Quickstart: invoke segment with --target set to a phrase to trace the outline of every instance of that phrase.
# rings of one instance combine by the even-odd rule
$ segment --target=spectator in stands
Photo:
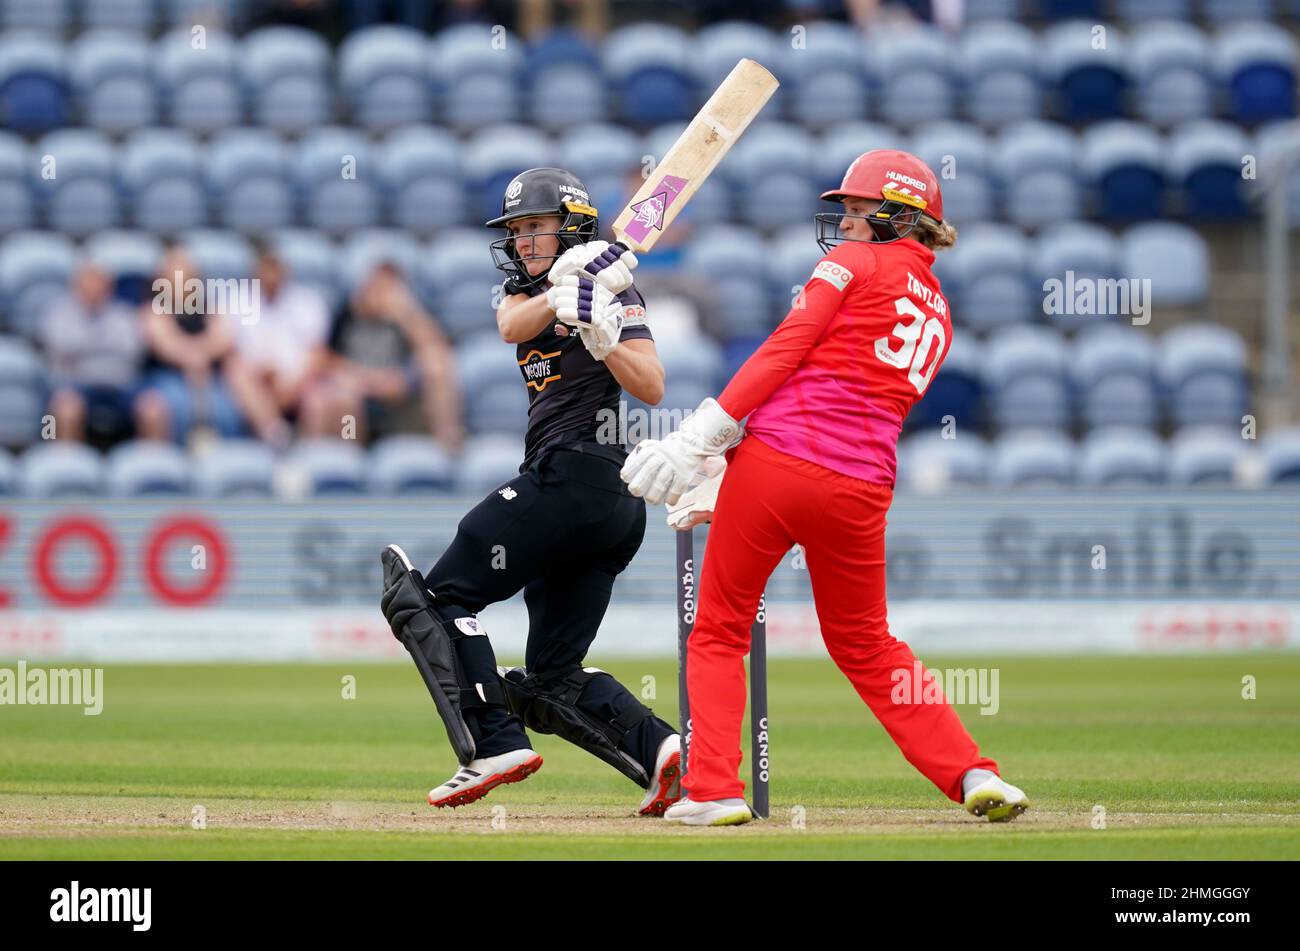
[[[92,442],[104,449],[131,435],[133,426],[145,434],[157,425],[148,418],[149,400],[139,398],[139,379],[144,353],[144,340],[140,317],[133,307],[114,297],[112,277],[92,263],[84,263],[74,275],[68,294],[54,301],[41,323],[41,335],[53,390],[48,409],[55,418],[55,438]]]
[[[205,295],[192,293],[192,279],[201,279],[187,253],[180,247],[166,249],[152,288],[153,293],[144,306],[144,336],[149,351],[142,397],[147,424],[141,436],[183,442],[214,434],[223,437],[241,436],[245,427],[225,377],[234,341],[231,316],[209,312]],[[187,304],[178,313],[174,303],[179,300]],[[191,313],[192,301],[200,305]]]
[[[385,261],[378,264],[354,292],[333,326],[322,380],[312,391],[303,422],[305,431],[315,435],[338,434],[340,417],[350,416],[358,422],[358,438],[373,439],[407,429],[404,418],[417,406],[422,410],[424,427],[450,451],[457,452],[464,437],[453,350],[433,317],[418,302],[395,263]]]
[[[258,438],[279,449],[287,445],[293,435],[292,422],[299,420],[306,392],[322,364],[329,325],[328,307],[319,295],[309,287],[293,282],[283,261],[267,245],[256,245],[259,313],[255,321],[240,321],[236,335],[236,353],[230,367],[230,381],[234,394]],[[337,421],[333,427],[335,436],[338,432]]]

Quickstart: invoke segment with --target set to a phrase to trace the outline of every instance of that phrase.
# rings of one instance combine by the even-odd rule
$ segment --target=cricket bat
[[[773,75],[759,63],[746,58],[740,60],[701,109],[614,222],[612,230],[616,240],[635,253],[649,251],[774,93],[779,84]]]

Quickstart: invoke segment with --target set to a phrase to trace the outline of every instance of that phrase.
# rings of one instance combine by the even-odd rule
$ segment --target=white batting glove
[[[685,531],[699,524],[709,522],[716,507],[718,494],[727,468],[726,460],[721,455],[705,459],[701,467],[702,482],[689,489],[673,504],[669,504],[666,522],[669,527],[679,531]]]
[[[590,326],[595,322],[595,315],[604,313],[615,302],[614,294],[585,275],[572,274],[563,278],[546,292],[548,304],[561,322],[573,327]]]
[[[623,327],[623,304],[613,299],[603,312],[593,312],[590,323],[578,323],[578,333],[585,347],[596,361],[602,361],[617,348]]]
[[[548,275],[553,284],[559,284],[562,279],[571,275],[585,276],[617,295],[633,284],[632,270],[639,263],[634,253],[617,242],[612,245],[602,239],[571,247],[553,263]]]
[[[632,495],[641,497],[651,504],[665,502],[674,505],[700,473],[706,459],[721,455],[742,438],[743,431],[739,423],[730,417],[712,397],[706,399],[683,423],[681,428],[661,440],[644,440],[635,447],[619,473]]]

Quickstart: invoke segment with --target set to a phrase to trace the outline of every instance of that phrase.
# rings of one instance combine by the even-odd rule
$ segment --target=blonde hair
[[[924,213],[920,218],[915,230],[917,238],[923,245],[936,251],[948,249],[955,245],[957,238],[957,229],[950,224],[937,221]]]

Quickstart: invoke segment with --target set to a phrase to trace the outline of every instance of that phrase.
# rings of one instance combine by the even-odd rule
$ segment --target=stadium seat
[[[1114,323],[1089,326],[1076,339],[1070,361],[1072,382],[1079,396],[1081,415],[1086,425],[1091,428],[1118,426],[1153,428],[1158,421],[1159,403],[1155,382],[1155,347],[1149,334],[1129,325]]]
[[[456,473],[458,490],[464,493],[478,495],[492,490],[516,477],[524,456],[522,441],[517,435],[495,433],[467,439]]]
[[[698,92],[691,73],[692,44],[690,36],[677,28],[662,24],[640,23],[617,28],[606,36],[602,49],[603,72],[612,85],[613,103],[619,116],[634,126],[646,127],[662,123],[689,120],[698,108]]]
[[[419,279],[422,287],[432,289],[435,314],[451,337],[459,337],[485,328],[495,329],[495,309],[500,300],[500,287],[505,275],[494,266],[488,247],[492,234],[484,229],[451,229],[429,241],[428,249],[419,262]]]
[[[1213,100],[1210,76],[1210,45],[1204,33],[1189,23],[1162,20],[1142,24],[1134,28],[1130,46],[1138,114],[1149,122],[1165,127],[1189,120],[1208,117],[1212,112]]]
[[[997,224],[981,223],[964,228],[955,247],[939,256],[942,267],[938,269],[944,290],[953,306],[953,319],[960,325],[982,332],[1007,324],[1019,323],[1034,319],[1041,313],[1041,294],[1029,281],[1031,251],[1029,242],[1018,229]]]
[[[22,231],[13,233],[0,240],[0,307],[7,316],[6,328],[33,339],[51,302],[65,293],[78,259],[77,250],[65,235],[35,231]]]
[[[386,217],[396,226],[422,236],[463,223],[466,215],[465,195],[459,179],[460,146],[446,130],[437,127],[413,125],[404,127],[389,134],[377,148],[378,168],[389,213]]]
[[[989,395],[993,420],[1001,428],[1044,427],[1062,429],[1070,423],[1071,407],[1066,375],[1067,349],[1059,333],[1054,330],[1032,326],[1003,328],[990,336],[985,349],[984,376]]]
[[[987,442],[978,435],[958,429],[955,438],[947,439],[938,431],[919,432],[905,439],[899,446],[897,473],[899,481],[908,488],[924,492],[938,492],[953,488],[981,488],[988,482],[991,465],[991,453]]]
[[[465,405],[467,431],[474,435],[494,433],[522,436],[527,427],[529,401],[527,392],[522,381],[516,380],[509,384],[497,384],[468,396]]]
[[[768,297],[764,281],[763,264],[764,246],[758,235],[744,228],[732,225],[712,225],[701,230],[686,250],[683,260],[683,273],[707,282],[706,289],[715,295],[708,312],[717,322],[713,329],[722,337],[746,336],[765,333],[769,326]]]
[[[1246,445],[1238,429],[1218,427],[1187,427],[1178,431],[1170,440],[1167,466],[1169,482],[1176,485],[1216,487],[1229,487],[1238,481],[1240,468],[1247,453]]]
[[[475,399],[475,395],[492,387],[512,385],[523,390],[524,385],[514,347],[503,342],[496,331],[481,328],[476,332],[468,334],[456,344],[456,360],[458,380],[467,406]]]
[[[941,121],[921,126],[913,137],[911,151],[927,163],[938,177],[942,192],[945,219],[958,225],[990,219],[994,216],[994,185],[991,173],[991,151],[985,135],[975,126],[955,121]]]
[[[1022,227],[1035,228],[1080,217],[1082,198],[1076,167],[1078,141],[1071,131],[1057,124],[1031,120],[1007,126],[1002,130],[992,150],[991,163],[1001,187],[1003,209],[1009,219]]]
[[[80,0],[82,26],[89,29],[108,27],[144,32],[151,30],[157,21],[158,5],[157,0]]]
[[[772,70],[782,85],[764,111],[774,116],[783,112],[787,120],[799,123],[810,129],[824,129],[867,116],[874,94],[864,67],[864,42],[855,27],[829,20],[798,25],[805,28],[802,34],[774,44],[771,61],[761,61]]]
[[[255,439],[224,439],[214,444],[209,451],[192,460],[192,484],[197,492],[205,496],[221,498],[249,497],[258,498],[272,497],[275,493],[275,465],[274,456],[269,446]]]
[[[34,135],[67,126],[71,112],[70,93],[64,49],[55,41],[41,33],[13,32],[0,36],[0,127],[26,135]]]
[[[964,96],[966,114],[975,122],[985,126],[996,126],[1037,117],[1041,111],[1041,86],[1037,70],[1039,52],[1037,38],[1028,28],[1014,22],[986,22],[972,25],[963,35],[957,51],[957,73]]]
[[[520,89],[525,61],[524,43],[521,39],[500,27],[484,23],[465,23],[442,30],[428,45],[430,73],[441,94],[440,119],[456,129],[465,130],[512,121],[518,117],[523,100]]]
[[[684,224],[693,221],[705,222],[732,221],[738,216],[733,210],[733,195],[723,174],[711,177],[702,184],[679,219]],[[643,155],[653,156],[657,160],[661,160],[686,128],[686,122],[674,122],[655,127],[647,133],[644,140]]]
[[[1161,386],[1168,396],[1172,418],[1176,425],[1208,425],[1239,426],[1247,407],[1246,357],[1245,344],[1233,330],[1213,324],[1181,324],[1161,336],[1157,364]]]
[[[581,123],[604,120],[608,113],[607,92],[603,77],[597,68],[585,65],[560,64],[547,67],[529,75],[524,103],[525,113],[529,120],[549,130],[565,130],[566,137],[570,128]],[[503,109],[499,112],[513,117],[513,111]],[[511,102],[518,97],[518,93],[511,89]]]
[[[1279,121],[1264,125],[1257,134],[1253,152],[1257,160],[1257,177],[1270,176],[1267,180],[1275,181],[1278,173],[1271,172],[1278,162],[1289,156],[1300,155],[1300,124],[1288,121]],[[1300,161],[1292,164],[1285,187],[1283,199],[1285,203],[1287,217],[1292,225],[1300,224]]]
[[[918,427],[937,427],[945,425],[950,416],[961,434],[977,432],[983,421],[982,416],[983,387],[982,372],[983,346],[970,334],[956,333],[943,363],[923,396],[913,408],[907,419],[907,425]]]
[[[18,463],[18,483],[24,496],[36,498],[55,498],[101,495],[105,481],[105,466],[99,454],[83,444],[55,440],[36,443],[21,454]]]
[[[782,319],[792,306],[795,299],[823,255],[822,251],[815,241],[811,229],[805,226],[792,226],[781,231],[768,242],[764,260],[767,281],[771,303],[767,311],[777,319]]]
[[[1077,20],[1052,26],[1041,35],[1039,60],[1043,78],[1057,94],[1061,118],[1068,122],[1085,122],[1119,117],[1124,114],[1127,83],[1127,54],[1123,36],[1117,27],[1084,20]]]
[[[291,447],[281,465],[287,467],[294,479],[300,481],[307,494],[314,497],[359,495],[365,493],[368,467],[366,454],[354,441],[328,438],[300,439]]]
[[[1116,14],[1125,21],[1171,20],[1191,20],[1193,0],[1115,0],[1114,5]]]
[[[270,230],[291,226],[295,219],[295,196],[292,184],[289,153],[278,137],[256,128],[228,129],[214,137],[209,147],[205,167],[208,191],[220,225],[248,234],[262,234]]]
[[[641,169],[644,152],[641,139],[623,126],[601,122],[592,122],[572,127],[559,139],[557,161],[559,166],[574,172],[591,190],[593,180],[605,176],[613,176],[621,179]]]
[[[76,237],[83,237],[97,231],[117,226],[122,216],[116,179],[116,150],[106,137],[95,131],[72,128],[49,133],[35,143],[31,155],[42,157],[40,165],[32,167],[32,184],[43,206],[44,218],[49,227]]]
[[[595,45],[579,32],[563,27],[553,27],[543,35],[533,38],[527,49],[525,71],[528,76],[551,66],[569,64],[600,70],[600,55]]]
[[[1004,434],[993,443],[989,476],[990,485],[997,488],[1026,490],[1067,487],[1076,482],[1077,449],[1062,432],[1050,430],[1023,430]]]
[[[29,184],[29,161],[27,145],[19,136],[0,130],[0,235],[32,227],[35,217],[35,207]]]
[[[0,446],[16,448],[28,445],[39,437],[46,395],[45,375],[40,356],[28,342],[18,337],[0,336]]]
[[[1228,23],[1246,20],[1269,20],[1273,18],[1279,5],[1278,0],[1200,0],[1201,11],[1205,18],[1212,22]]]
[[[1273,25],[1260,22],[1237,22],[1224,28],[1215,37],[1213,54],[1215,73],[1227,88],[1229,96],[1229,115],[1236,121],[1247,124],[1295,116],[1297,53],[1296,41],[1291,35]]]
[[[402,229],[372,228],[354,232],[341,242],[336,262],[339,269],[338,280],[345,293],[350,293],[365,280],[376,266],[382,263],[394,263],[408,280],[415,280],[415,275],[421,262],[422,250],[415,238]]]
[[[1137,220],[1161,217],[1165,210],[1165,143],[1151,127],[1141,123],[1118,120],[1093,125],[1082,135],[1080,168],[1086,181],[1094,188],[1095,211],[1101,218],[1113,220]]]
[[[908,128],[924,122],[947,118],[954,115],[952,77],[949,72],[954,56],[945,35],[936,28],[928,26],[902,26],[880,29],[873,34],[870,55],[865,56],[865,64],[879,90],[880,115],[894,127]],[[871,147],[882,147],[876,143],[870,143]]]
[[[214,29],[206,31],[202,48],[194,45],[195,38],[189,28],[181,27],[156,41],[154,54],[158,78],[170,123],[200,134],[208,134],[240,123],[243,115],[242,94],[236,78],[236,63],[239,51],[231,37]]]
[[[307,285],[317,292],[326,303],[331,312],[337,309],[342,299],[343,291],[339,278],[338,254],[334,245],[323,235],[313,229],[281,229],[267,237],[274,251],[287,266],[290,279]]]
[[[299,134],[330,123],[333,119],[332,58],[330,48],[323,38],[310,30],[289,26],[269,26],[252,31],[240,41],[241,77],[253,120],[259,125],[287,134]]]
[[[1174,222],[1150,222],[1134,226],[1126,231],[1120,242],[1120,270],[1124,276],[1151,281],[1151,303],[1157,307],[1195,307],[1208,300],[1210,276],[1212,272],[1209,250],[1205,241],[1193,228]]]
[[[36,2],[29,0],[0,0],[0,29],[7,31],[24,30],[40,31],[54,35],[64,32],[71,23],[71,0],[43,0]]]
[[[1132,427],[1115,426],[1092,431],[1083,440],[1079,448],[1078,465],[1079,479],[1084,485],[1102,487],[1154,486],[1163,482],[1165,477],[1165,449],[1161,441],[1149,430]]]
[[[720,380],[723,363],[721,348],[714,340],[704,335],[694,336],[661,333],[656,340],[657,348],[669,384],[684,383],[707,388],[717,387],[726,381]],[[713,394],[705,393],[685,408],[694,409],[704,397]]]
[[[1271,430],[1263,435],[1260,441],[1260,452],[1267,480],[1271,485],[1284,484],[1290,486],[1300,484],[1300,427],[1292,426],[1284,428]]]
[[[334,126],[314,130],[301,138],[292,159],[305,222],[334,236],[379,224],[381,203],[378,185],[378,169],[366,137],[355,129]]]
[[[142,231],[130,230],[110,230],[95,234],[86,241],[83,248],[85,258],[115,278],[119,295],[134,299],[134,293],[142,296],[151,293],[150,286],[163,251],[163,242],[156,236]]]
[[[364,28],[348,34],[338,48],[337,64],[340,89],[350,107],[353,121],[369,131],[385,131],[401,125],[431,121],[433,113],[427,45],[424,35],[414,28],[392,25],[379,25]]]
[[[151,440],[135,440],[118,445],[110,451],[106,461],[108,494],[119,497],[133,497],[159,495],[184,495],[191,489],[191,469],[185,450],[174,445]]]
[[[1243,175],[1243,159],[1250,151],[1250,145],[1245,135],[1236,127],[1224,122],[1202,120],[1181,125],[1170,137],[1168,148],[1167,178],[1171,183],[1182,187],[1182,210],[1189,219],[1205,221],[1240,220],[1250,214]]]
[[[511,180],[526,168],[553,166],[554,146],[540,131],[530,126],[507,124],[481,130],[467,138],[461,151],[462,179],[469,190],[471,219],[479,223],[500,216],[504,191]]]
[[[233,232],[215,229],[199,229],[181,234],[180,242],[189,254],[200,277],[218,279],[242,279],[252,277],[255,264],[252,249],[243,237]]]
[[[796,222],[810,222],[818,207],[818,194],[811,174],[813,145],[803,129],[781,122],[769,122],[753,127],[718,167],[731,184],[736,198],[736,208],[742,221],[765,231]]]
[[[906,137],[899,131],[888,125],[856,121],[851,121],[840,125],[832,126],[815,144],[813,160],[816,186],[820,192],[837,188],[841,185],[846,170],[858,156],[872,149],[898,149],[907,147]],[[832,211],[832,206],[819,203],[819,211]]]
[[[964,14],[967,20],[973,22],[979,22],[987,20],[1006,21],[1018,19],[1025,13],[1032,0],[965,0]]]
[[[135,226],[156,234],[168,235],[205,226],[208,217],[207,195],[202,183],[200,150],[193,139],[182,130],[167,128],[148,128],[133,133],[122,146],[118,175],[132,209],[132,219]]]
[[[142,35],[118,30],[102,30],[83,33],[70,48],[69,68],[84,120],[88,125],[110,134],[118,134],[157,124],[159,116],[155,87],[150,72],[151,46]]]
[[[370,450],[369,488],[371,493],[395,496],[447,492],[454,485],[454,467],[445,449],[424,435],[401,434],[381,439]]]

